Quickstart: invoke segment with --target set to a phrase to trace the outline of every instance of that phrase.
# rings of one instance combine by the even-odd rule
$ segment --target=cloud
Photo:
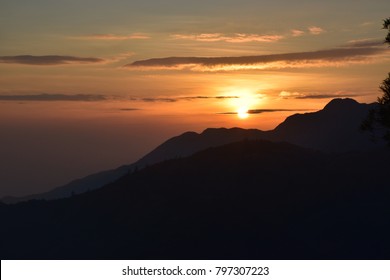
[[[237,96],[185,96],[183,97],[175,97],[171,98],[163,97],[147,97],[143,98],[135,97],[131,97],[127,100],[135,101],[150,102],[175,102],[183,100],[189,101],[201,99],[215,99],[219,100],[226,99],[231,99],[240,98]]]
[[[389,51],[387,48],[371,47],[343,47],[331,49],[307,52],[275,54],[252,56],[230,57],[177,57],[155,58],[144,60],[136,61],[130,64],[124,65],[124,67],[132,68],[151,69],[191,70],[194,71],[222,71],[259,69],[257,70],[292,68],[315,67],[338,66],[344,65],[350,63],[365,63],[369,61],[373,58],[379,57]]]
[[[347,47],[353,47],[357,48],[368,47],[378,47],[383,46],[383,40],[379,39],[368,38],[366,39],[352,40],[348,42]]]
[[[103,101],[108,99],[108,98],[102,95],[84,94],[68,95],[64,94],[36,94],[34,95],[0,95],[0,100],[3,101]]]
[[[281,91],[279,95],[279,97],[286,99],[293,98],[297,98],[305,96],[305,94],[297,92],[291,92],[285,91]]]
[[[121,108],[118,110],[123,111],[136,111],[141,109],[138,108]]]
[[[154,98],[148,97],[146,98],[131,98],[129,99],[135,101],[152,102],[175,102],[178,100],[175,98]]]
[[[143,33],[134,33],[132,34],[126,35],[106,34],[95,34],[87,35],[76,37],[71,37],[75,39],[95,40],[125,40],[144,39],[148,39],[151,37]]]
[[[33,56],[34,55],[21,55],[17,56],[0,56],[0,63],[20,64],[31,65],[46,65],[48,66],[53,65],[70,64],[101,63],[105,62],[105,60],[100,58],[88,57],[63,56],[57,55]]]
[[[181,39],[198,41],[203,42],[213,42],[222,41],[232,43],[258,42],[275,42],[280,40],[285,37],[278,35],[264,35],[254,34],[236,33],[230,36],[219,33],[202,33],[200,34],[177,34],[171,35],[171,38],[176,39]]]
[[[292,31],[291,29],[292,36],[294,37],[298,37],[304,35],[305,33],[304,31],[300,30],[293,29]]]
[[[179,99],[186,100],[204,99],[235,99],[240,98],[237,96],[192,96],[188,97],[179,97]]]
[[[171,38],[175,39],[192,40],[206,42],[210,42],[221,41],[223,37],[224,36],[220,33],[204,33],[196,35],[180,34],[175,34],[171,35]]]
[[[359,96],[356,94],[349,93],[343,92],[339,92],[327,94],[309,94],[297,92],[293,92],[284,91],[280,92],[279,97],[285,99],[322,99],[335,98],[339,98],[354,97]]]
[[[360,26],[365,27],[374,25],[374,22],[370,22],[366,21],[368,22],[364,22],[360,24]]]
[[[40,94],[0,94],[0,101],[109,101],[111,100],[149,102],[167,102],[190,101],[202,99],[212,99],[216,100],[231,99],[240,98],[237,96],[190,96],[168,97],[129,97],[105,95],[87,94],[73,94],[75,95],[67,94],[44,93]],[[140,110],[137,108],[122,108],[121,111]]]
[[[320,27],[314,26],[310,27],[308,29],[310,33],[314,35],[318,35],[323,33],[326,32],[325,30]]]
[[[252,109],[247,111],[248,114],[258,114],[276,112],[289,112],[306,111],[313,111],[313,109]],[[236,115],[239,113],[235,112],[224,112],[222,113],[217,113],[220,114],[232,115]]]

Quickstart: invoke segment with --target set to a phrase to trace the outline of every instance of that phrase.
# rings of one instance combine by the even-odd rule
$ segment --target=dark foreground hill
[[[390,188],[388,182],[388,171],[390,167],[390,152],[386,148],[368,152],[353,152],[331,155],[285,143],[247,140],[205,150],[189,157],[166,161],[127,175],[115,182],[100,189],[66,199],[51,201],[33,201],[0,207],[1,259],[203,259],[388,259],[390,255]]]
[[[8,204],[33,199],[44,199],[48,200],[66,197],[99,188],[118,179],[129,171],[165,160],[191,155],[206,148],[213,147],[248,139],[262,139],[274,141],[284,141],[304,147],[327,152],[344,152],[354,150],[365,150],[383,146],[383,141],[373,142],[369,134],[362,133],[359,128],[363,120],[368,114],[369,110],[374,108],[377,104],[361,104],[352,99],[335,99],[328,103],[323,109],[316,112],[301,114],[296,114],[289,117],[272,131],[264,131],[252,129],[231,128],[207,129],[201,133],[190,132],[171,138],[135,163],[130,165],[125,165],[115,169],[93,174],[81,179],[73,181],[66,185],[52,190],[46,193],[33,195],[25,197],[8,197],[1,199]]]

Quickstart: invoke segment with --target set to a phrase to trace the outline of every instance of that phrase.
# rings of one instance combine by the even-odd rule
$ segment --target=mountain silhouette
[[[11,204],[35,199],[38,200],[40,199],[49,200],[64,198],[94,190],[114,181],[128,173],[131,169],[133,165],[125,165],[118,168],[106,171],[95,173],[87,176],[83,178],[74,180],[67,184],[53,189],[47,192],[25,196],[20,197],[8,196],[1,198],[2,201],[7,204]]]
[[[164,161],[130,173],[103,188],[65,199],[50,201],[31,201],[0,207],[1,231],[1,259],[388,259],[390,255],[390,215],[388,176],[390,152],[387,148],[365,151],[355,151],[338,154],[325,153],[283,142],[279,143],[261,140],[246,140],[203,150],[188,157]]]
[[[261,139],[275,141],[284,141],[305,147],[327,152],[344,152],[354,150],[363,150],[381,147],[386,144],[380,140],[374,143],[369,134],[362,133],[359,128],[363,120],[368,114],[369,110],[374,108],[378,104],[362,104],[350,98],[343,99],[333,99],[321,110],[317,112],[292,115],[274,129],[269,131],[263,131],[255,129],[227,128],[209,128],[199,134],[195,132],[188,132],[170,139],[165,142],[135,163],[122,166],[116,169],[96,173],[74,181],[45,193],[21,197],[5,197],[1,200],[6,203],[14,203],[34,199],[44,199],[48,200],[62,198],[96,189],[116,180],[122,176],[133,170],[143,168],[148,165],[174,158],[188,156],[207,148],[235,142],[246,139]]]
[[[281,141],[285,141],[302,146],[328,152],[343,152],[353,150],[359,150],[382,146],[386,145],[383,141],[373,142],[369,134],[365,134],[360,131],[360,127],[363,120],[367,117],[369,110],[374,109],[377,105],[376,103],[370,104],[361,104],[354,100],[349,98],[343,99],[334,99],[327,104],[322,110],[313,113],[297,114],[289,117],[282,123],[273,130],[271,139]]]

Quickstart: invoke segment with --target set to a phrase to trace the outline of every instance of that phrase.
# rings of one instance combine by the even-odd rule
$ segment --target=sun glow
[[[262,96],[250,90],[245,90],[239,89],[241,90],[236,90],[232,91],[232,95],[237,96],[238,98],[230,100],[231,104],[233,108],[234,112],[236,112],[239,119],[246,119],[250,116],[249,110],[254,109],[256,109],[256,107],[260,101],[260,100]]]
[[[249,117],[248,108],[244,107],[239,108],[237,110],[237,114],[238,118],[243,119],[245,119]]]

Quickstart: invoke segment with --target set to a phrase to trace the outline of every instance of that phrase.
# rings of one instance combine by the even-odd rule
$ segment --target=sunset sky
[[[198,0],[142,0],[110,0],[74,0],[60,1],[38,0],[1,0],[0,5],[0,170],[0,195],[23,195],[47,190],[91,173],[131,163],[167,139],[189,130],[200,132],[209,127],[234,127],[272,129],[290,114],[321,109],[334,97],[350,97],[362,102],[373,103],[380,94],[378,87],[389,71],[390,51],[383,43],[386,32],[381,29],[383,19],[389,17],[389,0],[322,1]]]

